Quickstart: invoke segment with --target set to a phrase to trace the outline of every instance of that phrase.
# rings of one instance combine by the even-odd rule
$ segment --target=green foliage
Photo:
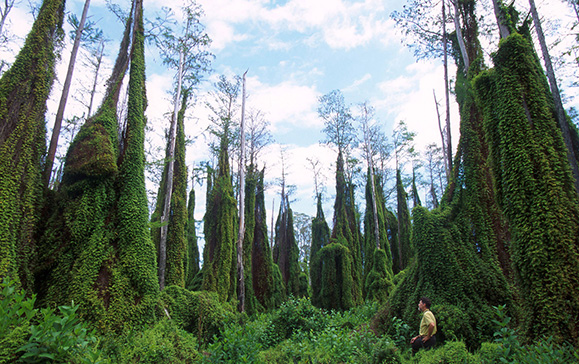
[[[464,342],[460,341],[451,341],[453,342],[448,342],[443,346],[434,350],[421,350],[416,354],[415,359],[418,362],[422,364],[433,364],[437,363],[454,364],[478,364],[479,362],[477,356],[469,352]]]
[[[382,337],[374,346],[372,350],[370,363],[375,364],[402,364],[403,362],[398,347],[390,340],[386,337]]]
[[[211,190],[208,194],[207,209],[205,215],[205,235],[206,243],[204,248],[203,279],[202,289],[217,292],[221,301],[234,299],[236,289],[236,273],[235,244],[237,237],[237,204],[233,194],[233,188],[231,181],[228,153],[228,136],[226,132],[222,137],[219,156],[218,172]]]
[[[260,340],[263,334],[264,326],[262,322],[258,321],[254,321],[243,325],[234,324],[226,326],[221,334],[220,339],[211,344],[207,348],[207,356],[204,357],[203,363],[229,363],[233,364],[244,363],[261,363],[258,359],[259,352],[263,349]]]
[[[124,364],[142,363],[144,364],[195,363],[201,361],[201,356],[197,350],[197,341],[193,335],[179,328],[171,320],[163,319],[154,325],[138,331],[131,331],[126,336],[109,338],[105,346],[108,350],[111,361],[115,363]]]
[[[376,247],[375,225],[376,217],[374,216],[372,186],[370,175],[368,171],[367,178],[365,195],[366,199],[366,205],[364,221],[364,242],[362,251],[364,266],[364,282],[366,282],[368,275],[372,269],[374,261],[374,251]],[[385,250],[387,258],[385,261],[386,265],[386,270],[390,275],[392,279],[392,257],[390,244],[388,236],[388,222],[383,189],[380,180],[379,176],[374,176],[376,189],[376,202],[379,237],[379,244],[380,248]],[[365,295],[369,294],[364,289]]]
[[[200,270],[200,260],[199,249],[197,241],[195,219],[194,215],[195,205],[195,190],[193,186],[189,193],[189,197],[187,205],[187,209],[188,217],[185,230],[186,230],[187,251],[185,267],[186,279],[185,289],[193,290],[195,277]]]
[[[402,348],[406,346],[410,341],[413,331],[408,324],[407,324],[402,320],[394,316],[392,319],[392,335],[391,335],[396,346]]]
[[[326,221],[325,218],[322,206],[322,198],[321,194],[318,194],[317,199],[317,212],[316,216],[312,221],[312,239],[310,253],[310,277],[312,292],[312,304],[320,308],[321,272],[322,265],[318,264],[314,266],[313,262],[318,252],[329,243],[330,235],[330,230]]]
[[[162,178],[157,196],[156,208],[151,218],[151,223],[160,222],[162,217],[166,197],[169,163],[173,162],[172,190],[169,210],[170,214],[166,234],[165,279],[165,286],[176,285],[185,286],[187,249],[186,225],[188,219],[186,202],[187,196],[187,169],[185,161],[185,135],[183,122],[188,100],[188,91],[184,89],[182,103],[177,118],[173,160],[169,160],[169,150],[171,143],[167,134],[166,158]],[[151,234],[159,256],[159,250],[161,226],[151,228]]]
[[[35,235],[37,226],[40,222],[40,211],[43,201],[43,187],[41,178],[42,158],[46,151],[46,129],[44,119],[46,104],[54,78],[54,69],[57,43],[62,33],[62,25],[64,10],[64,0],[45,0],[22,48],[12,66],[0,79],[0,177],[0,255],[0,277],[11,277],[28,289],[33,289],[33,268],[31,264],[35,257]]]
[[[345,245],[348,243],[341,239],[336,242],[333,242],[321,249],[314,258],[312,262],[312,269],[321,270],[321,288],[319,296],[319,307],[327,309],[345,310],[355,306],[352,292],[353,280],[351,272],[352,266],[352,260],[350,251]]]
[[[160,298],[161,304],[161,311],[158,315],[165,315],[165,308],[177,326],[195,335],[200,343],[206,343],[210,341],[214,335],[218,335],[220,330],[227,322],[232,321],[234,317],[233,308],[226,304],[220,302],[216,292],[199,291],[193,292],[187,290],[179,286],[170,286],[161,292]]]
[[[264,195],[264,170],[262,170],[257,177],[255,205],[255,220],[253,238],[251,245],[251,258],[252,268],[251,268],[253,292],[257,300],[262,307],[268,310],[278,307],[286,298],[286,292],[281,272],[277,264],[273,263],[270,245],[269,246]]]
[[[520,289],[525,317],[522,334],[530,340],[545,336],[552,336],[558,343],[568,340],[577,344],[579,340],[579,301],[570,298],[579,290],[579,205],[572,178],[561,133],[555,120],[552,102],[547,83],[531,44],[521,35],[515,33],[501,41],[499,51],[492,57],[496,68],[482,74],[475,80],[476,94],[485,111],[485,129],[490,147],[498,200],[511,226],[511,254],[514,265],[516,282]]]
[[[79,315],[102,330],[122,331],[127,328],[153,321],[159,288],[155,270],[155,255],[148,228],[148,213],[144,174],[145,79],[144,44],[141,3],[137,2],[135,9],[135,23],[128,21],[120,52],[103,104],[95,116],[86,122],[68,150],[61,190],[56,199],[56,204],[43,235],[37,272],[38,286],[48,288],[40,292],[43,304],[63,304],[72,300],[79,304]],[[129,35],[133,24],[134,37],[128,93],[128,107],[126,129],[120,134],[117,129],[116,108],[120,83],[126,69]],[[98,163],[88,167],[79,167],[77,156],[86,154],[93,156],[88,160],[106,160],[108,167],[104,168]],[[119,144],[118,134],[124,135]]]
[[[366,298],[368,300],[376,300],[380,302],[386,302],[387,299],[392,289],[392,275],[387,269],[388,264],[387,259],[386,249],[375,249],[374,254],[374,262],[372,266],[372,269],[367,276],[365,284]]]
[[[17,349],[24,345],[29,334],[29,329],[31,324],[31,320],[37,311],[34,306],[36,300],[34,296],[27,298],[24,290],[16,288],[16,282],[4,278],[0,284],[0,363],[7,363],[12,362],[17,358],[18,354]]]
[[[80,321],[76,313],[79,307],[74,302],[72,306],[59,306],[60,316],[52,308],[45,308],[41,310],[37,325],[30,325],[30,336],[27,343],[18,349],[22,354],[20,361],[27,363],[101,363],[106,361],[100,358],[102,352],[95,347],[98,341],[94,330],[89,331],[87,324]]]
[[[411,226],[410,215],[407,203],[407,194],[402,183],[401,172],[398,168],[396,177],[397,195],[397,211],[398,227],[397,231],[398,243],[398,255],[397,253],[398,260],[393,262],[394,266],[392,270],[396,273],[404,269],[409,265],[414,253],[414,247],[411,238]]]
[[[273,260],[279,267],[281,271],[286,289],[286,293],[288,296],[292,295],[296,297],[300,295],[300,287],[299,276],[301,269],[299,265],[299,248],[294,234],[293,217],[293,213],[289,205],[288,197],[286,196],[280,205],[280,209],[277,221],[275,227],[275,242],[273,250]]]

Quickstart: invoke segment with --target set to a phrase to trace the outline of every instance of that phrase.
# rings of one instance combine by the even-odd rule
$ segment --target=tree
[[[144,173],[144,136],[146,95],[145,90],[144,37],[142,17],[142,2],[136,1],[128,19],[118,55],[103,103],[95,115],[86,121],[70,146],[66,158],[62,182],[53,206],[46,206],[52,213],[44,229],[36,276],[42,289],[37,293],[44,305],[65,304],[72,300],[80,305],[83,318],[103,330],[123,331],[130,327],[150,322],[154,319],[159,290],[155,269],[155,251],[150,236]],[[124,130],[118,131],[117,108],[123,78],[130,64],[130,75],[128,90],[128,111]]]
[[[238,300],[238,312],[245,312],[245,281],[243,257],[243,250],[245,230],[245,157],[245,131],[244,127],[246,94],[246,71],[243,75],[242,80],[242,102],[241,111],[240,134],[241,144],[240,142],[239,175],[239,192],[239,227],[237,243],[237,274],[238,284],[237,288]]]
[[[287,158],[283,148],[281,151],[282,175],[280,181],[281,192],[280,197],[280,208],[277,220],[275,226],[275,241],[273,249],[273,259],[281,271],[286,290],[287,296],[293,295],[295,297],[299,297],[299,276],[300,272],[299,261],[299,249],[295,238],[293,218],[293,212],[290,207],[289,196],[291,193],[290,189],[286,185],[286,167],[285,162]]]
[[[553,109],[545,77],[529,40],[515,31],[502,42],[500,48],[493,58],[495,68],[485,72],[475,79],[476,94],[484,108],[485,122],[484,126],[490,145],[495,184],[499,203],[511,227],[510,251],[515,273],[515,281],[520,290],[526,319],[522,323],[522,332],[530,339],[536,339],[544,335],[551,336],[558,342],[569,341],[577,344],[579,336],[579,306],[575,300],[568,300],[569,295],[578,289],[579,269],[576,263],[579,259],[579,203],[574,185],[574,179],[568,161],[564,139],[557,127],[557,116]]]
[[[17,0],[4,0],[3,6],[0,6],[0,48],[7,48],[8,43],[11,37],[6,27],[9,13],[13,8]],[[4,68],[10,65],[4,60],[0,60],[0,75],[2,75]]]
[[[317,212],[316,216],[312,221],[312,241],[310,251],[310,278],[312,290],[312,304],[320,308],[323,304],[321,295],[322,283],[322,257],[318,257],[319,251],[329,244],[330,236],[330,230],[326,221],[325,218],[322,206],[322,198],[321,194],[318,194],[317,199]]]
[[[175,146],[175,141],[179,104],[181,97],[182,88],[189,89],[199,82],[202,72],[207,70],[209,54],[205,49],[211,41],[204,31],[204,27],[200,24],[201,10],[194,1],[186,4],[182,9],[185,16],[185,25],[180,31],[172,28],[165,23],[160,26],[161,34],[154,36],[161,53],[165,64],[176,70],[175,81],[176,85],[173,103],[173,112],[170,125],[166,160],[167,166],[167,182],[165,186],[163,206],[161,217],[161,224],[159,244],[159,280],[161,289],[165,288],[165,277],[167,242],[167,226],[169,219],[171,199],[172,195]],[[169,25],[176,25],[178,22],[173,22]]]
[[[183,90],[181,107],[178,113],[174,146],[174,158],[173,163],[165,161],[155,208],[150,220],[154,224],[151,230],[152,239],[157,249],[158,276],[164,278],[159,280],[160,286],[178,285],[185,288],[186,277],[185,260],[187,253],[186,226],[188,221],[187,204],[187,169],[185,159],[185,139],[184,122],[189,96],[189,90]],[[171,183],[170,215],[168,221],[163,222],[161,217],[164,212],[166,200],[166,194],[169,190],[165,185]],[[166,237],[165,244],[162,248],[161,232],[164,226],[166,230]],[[171,142],[167,134],[166,156],[170,155]],[[163,254],[165,258],[162,275],[160,271]],[[168,165],[173,164],[172,172]],[[165,248],[164,253],[160,251]]]
[[[443,187],[441,184],[438,188],[436,185],[436,177],[440,178],[443,161],[441,148],[434,143],[430,143],[432,144],[427,145],[424,151],[423,157],[426,159],[425,167],[428,175],[429,183],[430,204],[432,208],[437,208],[438,206],[439,197],[437,197],[442,195]]]
[[[195,210],[195,169],[193,170],[194,176],[192,179],[192,186],[189,195],[187,206],[187,221],[185,229],[186,231],[187,251],[185,263],[185,288],[192,290],[194,284],[194,280],[200,269],[200,259],[196,231],[196,223],[194,214]]]
[[[44,119],[46,104],[54,77],[55,49],[62,25],[64,9],[64,2],[59,0],[45,0],[24,45],[11,68],[4,73],[0,79],[0,176],[0,273],[0,277],[8,276],[17,281],[26,289],[33,289],[33,280],[31,263],[35,248],[35,231],[39,222],[44,193],[41,182],[42,158],[46,150],[45,137],[46,131]]]
[[[88,11],[90,4],[90,0],[85,0],[82,15],[77,27],[72,48],[67,71],[59,104],[55,120],[51,139],[46,158],[43,175],[44,181],[44,185],[48,187],[52,175],[55,156],[63,118],[73,74],[77,55],[81,41],[81,35],[83,31]]]
[[[554,108],[558,124],[563,136],[564,141],[567,149],[567,158],[572,171],[575,182],[575,190],[579,196],[579,148],[573,146],[573,139],[572,130],[569,124],[566,112],[562,104],[561,97],[550,56],[543,31],[542,26],[535,4],[535,0],[529,0],[530,10],[537,34],[542,53],[548,80],[554,104]],[[577,140],[577,132],[575,132],[575,137]]]

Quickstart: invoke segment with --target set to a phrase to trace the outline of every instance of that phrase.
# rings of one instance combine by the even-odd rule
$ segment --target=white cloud
[[[253,107],[264,112],[271,123],[273,129],[279,128],[283,124],[287,123],[295,125],[298,124],[316,127],[320,125],[316,112],[318,93],[314,87],[299,84],[293,81],[284,81],[275,85],[264,84],[257,77],[249,77],[247,80],[247,89],[250,96],[248,100],[248,106]]]

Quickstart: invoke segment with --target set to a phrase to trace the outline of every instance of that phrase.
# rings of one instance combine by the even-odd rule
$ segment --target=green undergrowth
[[[56,308],[34,308],[35,296],[28,297],[11,282],[5,281],[0,284],[0,363],[149,363],[153,364],[172,363],[388,363],[396,364],[465,363],[579,363],[579,353],[570,345],[557,343],[550,337],[522,344],[504,306],[494,307],[496,329],[493,342],[483,342],[480,348],[473,352],[468,350],[468,346],[462,339],[439,342],[435,348],[412,357],[408,343],[416,329],[397,317],[392,320],[390,334],[377,337],[369,324],[380,308],[376,302],[368,302],[347,311],[327,311],[314,307],[308,298],[290,299],[277,310],[249,317],[225,306],[212,310],[216,293],[194,292],[173,288],[163,293],[158,309],[169,313],[152,324],[119,333],[98,333],[76,315],[78,305],[62,306]],[[195,325],[207,325],[211,330],[198,331]],[[209,332],[214,335],[208,339]]]

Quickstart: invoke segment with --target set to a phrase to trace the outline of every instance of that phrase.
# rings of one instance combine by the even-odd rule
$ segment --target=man
[[[412,347],[412,351],[413,355],[421,348],[429,349],[433,347],[436,343],[436,339],[435,335],[437,331],[436,320],[433,314],[430,310],[431,301],[426,297],[422,297],[418,303],[418,307],[419,311],[423,313],[423,316],[420,325],[419,331],[419,335],[411,339],[410,343]]]

